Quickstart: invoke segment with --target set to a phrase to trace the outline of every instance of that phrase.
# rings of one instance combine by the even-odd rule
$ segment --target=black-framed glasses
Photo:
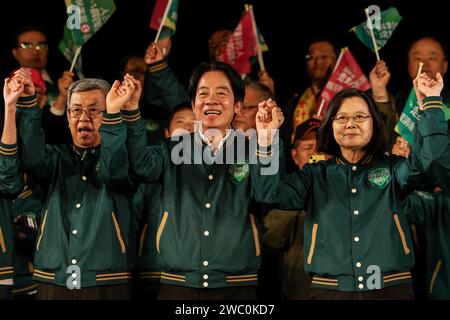
[[[43,50],[47,49],[47,45],[48,46],[46,42],[39,42],[36,44],[35,44],[28,42],[23,42],[19,44],[19,48],[21,48],[25,50],[29,50],[33,48],[34,48],[39,51],[39,50]]]
[[[104,108],[96,107],[91,107],[86,109],[78,107],[70,107],[66,110],[69,112],[70,117],[77,119],[80,118],[83,112],[87,115],[86,116],[92,119],[97,118],[102,115],[105,110]]]
[[[361,123],[365,121],[369,118],[371,118],[371,116],[369,115],[361,114],[357,114],[352,116],[346,115],[337,115],[331,118],[338,123],[343,124],[347,123],[351,117],[352,120],[353,119],[354,122]]]

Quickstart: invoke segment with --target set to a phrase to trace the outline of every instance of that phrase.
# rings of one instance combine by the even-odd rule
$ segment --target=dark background
[[[382,11],[393,5],[398,9],[403,18],[387,44],[380,52],[381,58],[387,61],[393,75],[389,86],[394,93],[401,87],[410,87],[406,67],[406,54],[410,41],[424,34],[429,34],[441,37],[447,47],[449,43],[450,28],[446,21],[448,17],[444,2],[424,1],[419,5],[409,1],[358,1],[344,0],[340,1],[258,0],[180,0],[177,32],[173,38],[173,47],[170,56],[170,64],[182,82],[186,84],[191,72],[199,62],[208,60],[207,44],[209,35],[216,29],[223,27],[234,29],[238,22],[243,11],[245,2],[253,4],[257,23],[270,49],[264,56],[267,70],[275,80],[278,98],[284,98],[296,91],[303,91],[308,82],[304,70],[304,57],[309,39],[323,35],[329,35],[335,38],[341,46],[348,46],[367,75],[375,62],[375,54],[362,44],[349,29],[365,20],[364,8],[373,4],[380,6]],[[117,9],[108,22],[84,46],[82,52],[84,72],[85,76],[102,77],[110,81],[118,77],[119,63],[124,56],[130,53],[144,53],[147,45],[153,40],[156,32],[148,27],[155,0],[140,1],[134,0],[115,0]],[[63,35],[63,27],[67,18],[64,0],[40,1],[16,1],[9,2],[7,10],[2,10],[0,20],[0,29],[2,33],[0,52],[0,74],[2,78],[17,66],[10,52],[10,37],[20,25],[31,24],[41,26],[47,33],[50,47],[48,70],[55,81],[63,71],[71,66],[58,50],[57,46]]]

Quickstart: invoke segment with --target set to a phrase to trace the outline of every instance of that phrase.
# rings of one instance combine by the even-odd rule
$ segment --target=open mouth
[[[212,115],[221,115],[221,112],[217,110],[207,110],[203,113],[207,116]]]
[[[83,138],[84,137],[86,137],[92,134],[93,130],[93,129],[86,127],[81,127],[77,129],[78,134]]]

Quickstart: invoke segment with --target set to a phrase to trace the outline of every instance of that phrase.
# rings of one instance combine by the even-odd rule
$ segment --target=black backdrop
[[[237,25],[245,3],[253,4],[257,23],[270,49],[264,56],[267,70],[275,78],[278,96],[285,97],[292,93],[303,89],[307,81],[304,70],[304,55],[308,41],[317,36],[327,34],[333,36],[341,46],[348,46],[364,71],[368,73],[375,62],[375,55],[358,40],[355,35],[347,31],[365,19],[363,8],[373,4],[379,5],[382,11],[394,5],[403,17],[398,27],[387,44],[380,52],[381,57],[386,60],[393,74],[389,88],[394,92],[403,86],[409,86],[406,68],[406,51],[411,40],[423,34],[432,34],[441,38],[448,46],[450,29],[446,21],[447,15],[443,1],[424,1],[421,5],[408,1],[386,1],[374,0],[370,1],[344,0],[339,1],[261,0],[180,0],[177,32],[173,39],[173,47],[169,62],[181,80],[186,83],[193,68],[200,62],[208,59],[207,42],[209,35],[217,28],[224,27],[232,29]],[[147,45],[154,38],[156,31],[147,28],[155,0],[115,0],[117,10],[101,30],[87,42],[82,51],[84,71],[86,76],[102,77],[110,81],[118,76],[119,62],[126,55],[132,52],[144,53]],[[37,24],[47,32],[50,46],[48,70],[55,79],[70,65],[56,48],[63,35],[63,26],[67,17],[63,0],[42,1],[18,0],[9,3],[7,8],[1,10],[0,28],[2,36],[0,51],[0,75],[3,77],[16,67],[10,51],[10,38],[16,28],[24,24]]]

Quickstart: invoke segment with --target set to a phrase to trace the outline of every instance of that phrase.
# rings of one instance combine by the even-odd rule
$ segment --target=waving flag
[[[322,115],[328,106],[328,104],[335,94],[346,88],[355,88],[364,91],[370,89],[370,83],[364,74],[348,48],[343,48],[339,56],[334,70],[320,96],[318,110],[316,114],[320,116]]]
[[[373,28],[372,28],[377,45],[378,49],[380,49],[385,45],[402,18],[396,8],[392,7],[380,13],[380,23],[378,29],[376,23],[372,23]],[[354,31],[356,35],[362,43],[368,47],[374,52],[375,51],[369,28],[368,28],[366,20],[364,22],[350,29],[350,31]]]
[[[170,37],[176,32],[176,27],[178,16],[178,0],[157,0],[153,11],[152,16],[150,23],[150,27],[158,31],[155,42],[159,39]]]
[[[76,8],[73,14],[77,15],[75,20],[79,23],[70,26],[69,30],[69,20],[64,29],[64,36],[59,45],[59,48],[63,54],[70,62],[74,61],[77,52],[81,49],[82,45],[88,41],[103,25],[112,15],[116,8],[113,0],[65,0],[67,8]],[[78,58],[76,68],[77,72],[81,73],[81,58]]]

